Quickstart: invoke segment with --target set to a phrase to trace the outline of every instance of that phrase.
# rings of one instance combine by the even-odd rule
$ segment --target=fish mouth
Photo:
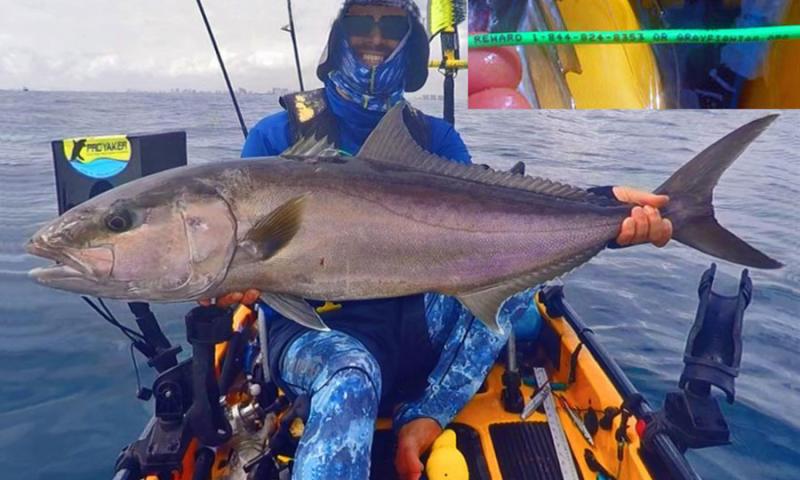
[[[86,279],[84,273],[64,264],[56,263],[52,265],[44,267],[38,267],[33,269],[29,272],[29,276],[38,282],[43,283],[48,283],[70,279]]]
[[[33,269],[29,272],[29,276],[40,283],[50,283],[55,281],[80,278],[86,280],[96,281],[94,273],[90,268],[69,254],[60,249],[56,249],[33,238],[26,246],[26,251],[30,254],[35,256],[53,261],[53,264],[43,267],[38,267]]]

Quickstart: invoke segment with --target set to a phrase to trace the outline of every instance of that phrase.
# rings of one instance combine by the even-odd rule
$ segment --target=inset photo
[[[800,108],[800,0],[720,0],[714,1],[668,0],[469,0],[469,109],[547,109]]]

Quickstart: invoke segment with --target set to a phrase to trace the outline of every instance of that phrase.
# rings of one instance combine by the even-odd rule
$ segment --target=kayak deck
[[[636,417],[626,418],[628,442],[623,444],[621,461],[617,457],[618,445],[615,436],[619,429],[622,415],[615,416],[610,429],[598,428],[592,437],[594,445],[589,444],[566,410],[566,402],[582,419],[589,408],[602,418],[604,408],[621,406],[624,399],[589,348],[581,348],[574,361],[573,383],[569,383],[571,357],[582,341],[570,322],[562,316],[550,316],[540,297],[536,300],[544,322],[539,338],[532,344],[517,346],[524,381],[521,390],[527,404],[535,392],[531,379],[525,376],[526,366],[535,365],[544,367],[553,388],[554,398],[560,424],[563,429],[580,478],[597,478],[598,472],[590,467],[586,459],[587,451],[616,478],[633,479],[647,479],[654,478],[639,452],[641,444],[636,431]],[[555,449],[545,413],[541,409],[522,421],[518,413],[506,412],[502,400],[504,364],[499,361],[491,371],[482,388],[456,417],[450,427],[456,431],[459,449],[466,458],[472,480],[529,479],[562,478]],[[393,478],[393,450],[386,442],[392,442],[389,419],[379,419],[373,456],[373,479]],[[479,454],[473,446],[476,440],[481,444]]]

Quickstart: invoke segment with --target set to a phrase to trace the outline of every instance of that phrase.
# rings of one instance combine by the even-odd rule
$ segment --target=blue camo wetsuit
[[[683,70],[680,74],[682,82],[679,105],[685,108],[736,108],[745,82],[757,78],[760,74],[770,48],[770,42],[735,42],[720,46],[714,45],[680,45],[675,47],[679,68]],[[665,8],[664,17],[670,26],[685,28],[704,28],[733,27],[740,28],[770,26],[779,24],[790,3],[788,0],[741,0],[740,7],[736,16],[730,19],[735,25],[729,25],[727,20],[723,25],[707,24],[710,20],[719,22],[725,10],[709,2],[688,2],[682,6]]]
[[[294,477],[305,479],[368,478],[371,442],[380,400],[393,392],[384,391],[382,370],[372,351],[351,335],[335,330],[331,332],[306,331],[284,346],[278,368],[280,379],[293,395],[311,394],[311,410],[295,461]],[[436,294],[425,294],[424,308],[428,340],[437,357],[422,394],[402,404],[394,415],[394,430],[415,418],[430,417],[445,427],[476,392],[506,341],[513,317],[536,315],[531,292],[525,291],[511,298],[505,303],[498,318],[503,334],[492,332],[476,319],[454,298]],[[328,101],[338,120],[342,137],[341,148],[349,153],[356,152],[382,115],[371,115],[339,97],[332,88],[327,88]],[[251,130],[242,152],[243,157],[276,155],[289,147],[291,138],[287,112],[280,112],[264,118]],[[470,163],[469,154],[459,135],[450,124],[434,117],[424,116],[429,130],[429,151],[460,163]]]
[[[291,396],[306,394],[311,398],[310,411],[295,459],[292,477],[305,480],[369,479],[371,447],[375,420],[381,408],[398,404],[392,423],[396,430],[415,418],[430,417],[444,427],[476,392],[508,338],[512,318],[534,314],[530,291],[509,298],[497,319],[505,334],[494,333],[473,317],[455,298],[432,294],[386,299],[344,302],[340,310],[321,315],[331,332],[311,331],[272,312],[268,325],[268,350],[273,379]],[[294,143],[309,125],[324,126],[323,134],[334,141],[342,154],[355,154],[386,112],[408,92],[422,88],[428,73],[428,40],[417,5],[411,0],[346,0],[333,26],[317,75],[325,84],[324,90],[283,97],[283,105],[289,112],[279,112],[260,121],[250,132],[241,153],[243,157],[278,155]],[[342,18],[353,3],[399,7],[406,11],[410,27],[393,52],[377,66],[364,65],[350,47]],[[416,141],[430,152],[459,163],[470,163],[470,156],[458,133],[445,121],[408,109],[405,121]],[[322,105],[317,123],[304,119],[310,108]],[[292,106],[301,103],[303,115]]]
[[[770,45],[769,42],[748,42],[746,43],[733,43],[725,45],[721,51],[721,61],[737,74],[747,79],[753,79],[758,76]],[[740,14],[736,19],[736,28],[743,28],[767,26],[779,24],[781,16],[790,3],[786,0],[742,0]]]

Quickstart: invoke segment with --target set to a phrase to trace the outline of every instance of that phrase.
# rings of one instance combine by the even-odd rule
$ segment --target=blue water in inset
[[[217,94],[84,93],[0,92],[0,293],[0,419],[0,479],[110,479],[118,450],[138,436],[151,414],[150,405],[134,399],[135,381],[127,343],[122,335],[95,315],[76,295],[43,288],[28,280],[27,270],[45,263],[24,253],[22,245],[35,230],[57,214],[50,140],[98,135],[186,129],[190,163],[216,162],[237,157],[242,139],[228,96]],[[797,320],[800,313],[800,217],[795,206],[800,195],[800,112],[786,111],[723,176],[714,198],[719,221],[760,249],[787,265],[779,271],[750,270],[755,287],[752,304],[745,315],[743,355],[735,405],[722,404],[731,428],[733,445],[688,453],[690,461],[706,479],[800,479],[800,331]],[[504,168],[524,159],[529,173],[583,186],[621,184],[653,189],[694,154],[744,122],[765,114],[757,111],[713,112],[709,111],[625,112],[607,111],[457,112],[458,127],[477,161]],[[699,277],[712,260],[719,264],[716,289],[726,294],[735,291],[741,267],[711,258],[674,242],[662,249],[644,246],[605,252],[564,278],[567,297],[652,405],[659,407],[666,391],[676,387],[685,340],[697,306],[696,288]],[[190,304],[154,306],[169,338],[185,346],[182,318]],[[278,108],[275,96],[245,95],[239,99],[250,124]],[[112,301],[112,308],[123,321],[131,319],[123,305]],[[438,103],[416,102],[430,113],[442,112]],[[152,382],[152,372],[140,361],[144,382]]]

